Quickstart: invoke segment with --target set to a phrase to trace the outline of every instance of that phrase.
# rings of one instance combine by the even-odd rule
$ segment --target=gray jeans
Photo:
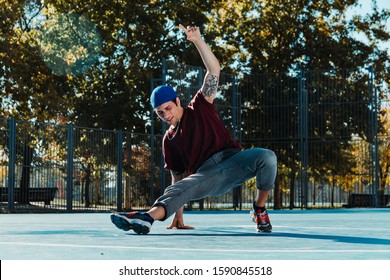
[[[251,178],[256,177],[256,189],[268,191],[273,189],[277,170],[277,159],[275,153],[271,150],[260,148],[253,148],[241,151],[236,149],[226,150],[215,154],[203,163],[196,173],[189,176],[178,182],[167,187],[163,195],[156,200],[153,206],[164,206],[166,214],[164,220],[173,214],[186,203],[192,200],[198,200],[207,197],[223,195],[233,188],[241,185]]]

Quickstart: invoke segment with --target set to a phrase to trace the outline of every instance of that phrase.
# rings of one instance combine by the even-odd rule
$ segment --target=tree
[[[183,52],[176,36],[178,31],[178,23],[191,18],[195,19],[195,23],[202,24],[207,20],[204,16],[199,17],[203,9],[210,8],[202,1],[183,1],[182,5],[168,1],[107,1],[101,0],[92,2],[79,0],[67,1],[54,0],[45,2],[48,11],[55,10],[53,17],[57,14],[82,15],[90,20],[96,27],[99,32],[102,43],[102,48],[98,62],[90,70],[80,75],[70,77],[69,82],[74,86],[75,101],[72,110],[72,120],[75,124],[92,127],[103,127],[109,129],[125,129],[140,132],[147,132],[148,126],[145,126],[145,116],[149,116],[150,110],[148,100],[150,93],[150,80],[156,77],[161,78],[161,66],[163,58],[181,56]]]
[[[2,107],[0,108],[2,115],[15,117],[21,119],[27,120],[32,119],[39,121],[44,121],[56,119],[58,115],[68,115],[68,108],[71,107],[72,97],[69,86],[65,77],[53,75],[45,65],[41,57],[37,40],[38,34],[35,20],[41,12],[44,7],[37,1],[6,1],[1,5],[0,12],[3,23],[0,33],[0,77],[1,75],[0,84]]]
[[[390,131],[390,108],[382,108],[380,119],[381,124],[382,122],[385,131],[380,133],[379,149],[381,157],[379,164],[379,178],[380,182],[379,191],[379,206],[383,207],[386,206],[385,202],[385,198],[384,196],[386,188],[390,188],[390,143],[388,135],[385,133]]]
[[[190,45],[177,27],[179,23],[199,26],[207,41],[220,60],[225,73],[237,75],[241,80],[239,88],[244,106],[243,111],[246,121],[241,125],[247,145],[256,145],[269,147],[277,151],[280,163],[291,168],[285,169],[294,184],[302,154],[302,143],[296,140],[303,135],[298,122],[302,120],[302,113],[307,113],[308,136],[318,141],[309,154],[310,172],[315,176],[329,170],[340,170],[340,163],[348,157],[349,141],[354,133],[370,142],[371,136],[368,127],[360,125],[371,112],[370,80],[364,68],[371,65],[375,71],[375,80],[389,82],[389,54],[378,46],[390,37],[385,27],[390,11],[380,11],[373,0],[373,12],[363,16],[347,17],[347,10],[359,4],[357,0],[314,1],[300,0],[213,1],[113,0],[44,0],[13,1],[3,0],[0,9],[1,22],[0,33],[0,111],[2,115],[32,121],[72,123],[79,126],[145,132],[149,132],[149,97],[152,78],[162,78],[161,65],[164,57],[190,65],[204,67],[195,48]],[[335,112],[329,105],[333,103],[344,104],[360,99],[365,103],[354,110]],[[302,91],[307,95],[307,112],[299,111],[298,104],[302,101]],[[335,148],[329,143],[331,139],[343,140],[343,145]],[[355,37],[356,32],[366,35],[368,42],[364,42]],[[221,104],[232,104],[232,97],[227,95]],[[339,70],[344,68],[355,69],[346,73]],[[351,170],[354,166],[348,163],[344,170]],[[229,122],[229,112],[222,112]],[[334,89],[325,91],[329,84]],[[384,96],[380,90],[379,99]]]
[[[369,72],[363,69],[369,66],[374,67],[376,82],[388,80],[389,72],[385,67],[389,62],[389,55],[386,50],[381,49],[379,43],[389,39],[389,33],[384,26],[390,15],[388,10],[380,11],[373,0],[373,12],[364,16],[356,15],[347,19],[347,10],[354,6],[358,5],[358,1],[349,0],[327,1],[286,0],[242,1],[229,0],[221,2],[217,9],[211,11],[209,27],[217,39],[216,43],[224,47],[221,56],[232,65],[232,71],[238,73],[247,73],[253,75],[241,81],[241,89],[245,122],[243,128],[244,137],[250,145],[268,146],[277,151],[279,161],[283,164],[291,167],[291,182],[294,182],[299,163],[310,164],[302,167],[314,177],[328,171],[346,173],[355,166],[348,152],[350,139],[355,133],[368,140],[372,137],[367,118],[371,114],[372,94],[370,87]],[[367,44],[355,37],[356,32],[364,33],[369,40]],[[307,147],[293,139],[306,139]],[[331,143],[335,140],[343,142],[336,146]],[[290,190],[293,204],[294,186]],[[342,104],[355,103],[355,107]],[[306,157],[302,148],[308,149]],[[307,134],[302,134],[302,129],[306,129]],[[286,146],[286,141],[292,145]],[[345,71],[340,69],[352,69]]]

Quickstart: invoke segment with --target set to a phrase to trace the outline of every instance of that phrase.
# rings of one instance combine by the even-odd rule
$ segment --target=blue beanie
[[[177,95],[173,87],[165,85],[161,85],[161,86],[156,87],[153,91],[150,97],[150,102],[153,108],[154,109],[166,102],[174,100],[177,96]]]

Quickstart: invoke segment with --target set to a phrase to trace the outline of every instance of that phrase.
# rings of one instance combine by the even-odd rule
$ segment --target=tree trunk
[[[295,170],[292,170],[290,178],[290,199],[289,208],[290,210],[295,208],[294,200],[295,192],[295,184],[294,186],[295,178]]]
[[[86,172],[85,181],[85,206],[86,208],[90,207],[90,192],[91,174],[91,165],[89,162],[85,171]]]
[[[282,209],[282,205],[281,192],[280,185],[279,176],[277,176],[275,181],[274,198],[274,210],[278,210]]]

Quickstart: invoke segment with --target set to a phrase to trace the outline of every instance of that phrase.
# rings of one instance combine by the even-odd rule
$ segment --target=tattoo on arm
[[[205,81],[203,91],[203,95],[206,97],[211,97],[211,96],[216,94],[218,86],[219,81],[219,77],[211,74],[208,74],[205,79]]]

